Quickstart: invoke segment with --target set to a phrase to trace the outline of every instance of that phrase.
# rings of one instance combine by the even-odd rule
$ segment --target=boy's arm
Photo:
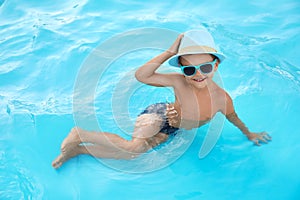
[[[246,126],[240,119],[237,115],[235,111],[230,114],[227,114],[226,116],[227,120],[228,120],[242,131],[246,136],[250,134],[250,132],[248,128]]]
[[[253,141],[256,145],[260,145],[259,142],[262,142],[267,143],[271,138],[266,132],[258,133],[254,133],[249,131],[249,130],[246,126],[241,120],[236,113],[234,109],[233,102],[230,96],[226,93],[226,108],[224,112],[225,115],[228,120],[242,131],[246,136],[249,140]]]
[[[157,56],[146,63],[142,66],[136,71],[135,76],[137,80],[146,84],[157,86],[173,86],[174,81],[175,82],[174,78],[175,78],[179,75],[175,74],[161,74],[156,72],[156,71],[160,66],[163,63],[178,52],[178,48],[182,39],[183,35],[181,33],[171,47],[166,51]]]

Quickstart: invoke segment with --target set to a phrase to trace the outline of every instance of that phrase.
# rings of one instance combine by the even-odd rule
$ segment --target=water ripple
[[[29,171],[25,167],[22,163],[22,159],[18,157],[14,151],[7,145],[7,141],[0,140],[0,143],[3,150],[0,151],[0,182],[1,188],[0,195],[0,199],[37,199],[41,198],[42,194],[42,188]]]

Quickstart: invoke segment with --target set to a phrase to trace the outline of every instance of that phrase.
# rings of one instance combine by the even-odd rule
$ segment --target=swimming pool
[[[298,125],[300,90],[299,44],[300,18],[300,2],[295,0],[237,2],[230,0],[214,3],[207,1],[195,2],[152,1],[147,3],[136,1],[75,1],[62,3],[61,1],[28,1],[24,2],[1,0],[0,5],[1,26],[0,33],[1,62],[0,67],[0,125],[0,199],[255,199],[300,199],[300,174],[298,170],[300,159],[298,155],[300,135]],[[59,152],[60,143],[75,124],[73,112],[73,94],[79,72],[92,51],[100,45],[121,34],[146,28],[165,29],[175,32],[181,32],[205,26],[212,34],[223,53],[227,55],[227,60],[218,68],[224,87],[233,97],[237,112],[252,131],[268,131],[274,139],[270,144],[259,147],[253,146],[237,129],[226,121],[222,133],[213,150],[204,159],[199,159],[198,154],[209,125],[198,130],[195,138],[180,133],[171,147],[184,143],[188,147],[181,156],[175,157],[171,164],[147,173],[132,173],[123,171],[139,170],[141,165],[131,165],[126,161],[117,163],[117,165],[131,167],[122,170],[116,169],[114,164],[106,161],[101,162],[89,156],[80,156],[69,161],[58,172],[51,167],[51,162]],[[116,124],[125,118],[133,121],[138,113],[151,103],[161,101],[172,101],[172,91],[166,88],[156,88],[140,85],[133,79],[133,71],[139,66],[161,51],[161,49],[144,47],[121,55],[104,69],[99,66],[103,73],[96,87],[95,112],[101,128],[128,137],[127,132],[132,125]],[[152,165],[165,161],[152,153],[146,160],[147,164]],[[88,121],[78,121],[89,130],[98,128]],[[122,107],[118,107],[118,102],[127,106],[128,110],[116,115]],[[172,157],[177,152],[165,150]],[[135,90],[129,91],[130,86],[134,86]]]

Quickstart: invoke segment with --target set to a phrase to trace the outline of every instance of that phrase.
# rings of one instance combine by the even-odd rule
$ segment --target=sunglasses
[[[216,59],[211,62],[207,62],[196,66],[180,66],[182,71],[185,76],[192,76],[196,74],[197,70],[198,70],[203,74],[208,74],[212,72],[214,68],[215,64],[217,60],[218,59]]]

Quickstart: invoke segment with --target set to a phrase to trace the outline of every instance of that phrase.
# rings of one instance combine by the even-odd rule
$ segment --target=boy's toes
[[[64,159],[64,158],[62,154],[60,154],[52,163],[52,167],[56,169],[59,169],[57,168],[61,167],[62,163],[63,165]]]

